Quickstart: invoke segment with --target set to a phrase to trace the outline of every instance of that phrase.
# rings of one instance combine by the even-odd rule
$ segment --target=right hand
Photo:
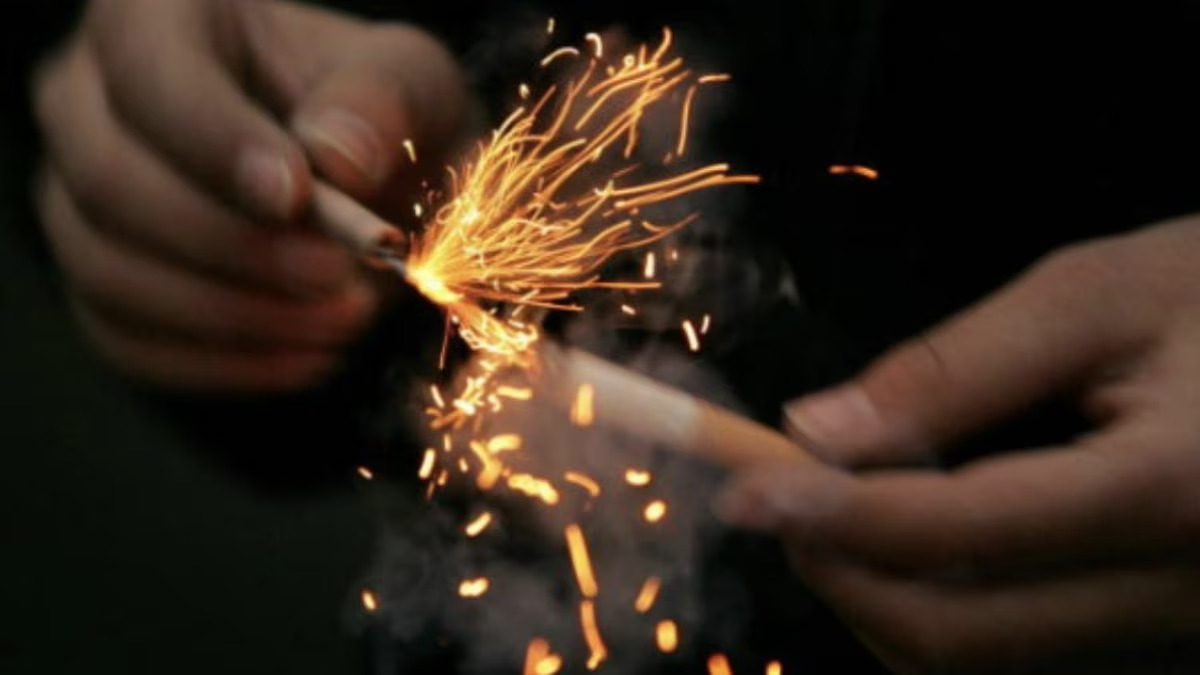
[[[307,206],[315,168],[328,180],[359,199],[371,200],[403,174],[403,140],[411,138],[428,157],[451,140],[464,117],[466,93],[452,57],[435,40],[409,26],[370,24],[345,16],[285,2],[206,0],[95,0],[61,52],[41,68],[35,80],[36,115],[47,146],[46,165],[38,185],[38,209],[50,246],[63,269],[75,312],[99,351],[128,375],[164,386],[217,391],[289,390],[317,384],[338,364],[341,350],[365,327],[378,301],[350,256],[329,239],[298,224]]]

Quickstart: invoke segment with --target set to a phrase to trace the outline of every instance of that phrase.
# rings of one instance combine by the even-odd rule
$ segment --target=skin
[[[944,324],[886,354],[852,381],[794,402],[785,407],[786,427],[826,463],[748,467],[736,473],[717,503],[718,512],[731,523],[776,534],[788,545],[797,572],[835,608],[887,665],[899,673],[1196,673],[1200,660],[1194,642],[1200,631],[1200,451],[1200,288],[1194,283],[1200,264],[1200,218],[1191,216],[1111,239],[1080,244],[1051,255],[1013,283]],[[941,447],[1051,396],[1073,396],[1094,422],[1093,430],[1063,447],[1033,448],[981,460],[951,472],[929,468]]]
[[[410,138],[431,157],[451,141],[463,120],[467,96],[452,57],[436,41],[410,26],[363,23],[350,17],[283,2],[223,0],[95,0],[62,50],[41,68],[34,80],[36,115],[48,149],[36,199],[45,232],[64,273],[73,307],[86,333],[102,355],[130,376],[168,387],[221,392],[285,391],[315,385],[334,371],[346,346],[365,328],[379,303],[378,294],[347,252],[303,223],[315,174],[360,199],[373,203],[413,174],[401,143]]]

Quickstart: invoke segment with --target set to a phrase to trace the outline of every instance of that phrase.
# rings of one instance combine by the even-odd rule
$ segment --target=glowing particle
[[[645,614],[652,608],[657,598],[662,583],[658,577],[649,577],[643,584],[635,600],[634,607],[639,614]]]
[[[694,84],[687,91],[685,96],[681,114],[680,125],[680,133],[675,152],[676,156],[682,156],[685,152],[688,135],[689,120],[692,104],[697,88]]]
[[[492,454],[498,454],[504,452],[519,450],[522,445],[522,438],[517,434],[508,433],[495,436],[488,440],[487,445],[487,451]]]
[[[361,590],[361,603],[365,610],[369,612],[375,612],[378,608],[378,603],[377,598],[373,591],[367,589]]]
[[[413,212],[416,218],[423,218],[423,206],[419,203],[413,203]]]
[[[549,482],[526,473],[518,473],[512,475],[508,478],[507,485],[515,491],[540,500],[548,505],[556,505],[560,500],[559,492]]]
[[[695,328],[690,320],[685,320],[682,324],[683,331],[686,337],[689,349],[693,352],[698,352],[700,349],[700,342]]]
[[[431,448],[427,448],[425,451],[422,462],[419,469],[418,475],[421,480],[428,480],[432,474],[434,468],[436,456],[436,451]]]
[[[561,669],[562,663],[561,657],[551,651],[549,643],[543,638],[536,637],[530,641],[527,649],[523,675],[555,675]]]
[[[357,472],[364,480],[372,480],[374,476],[371,470],[364,466],[360,466],[357,468]]]
[[[598,592],[598,586],[588,551],[586,540],[580,527],[576,524],[570,524],[565,529],[565,536],[571,561],[581,593],[587,598],[595,598]]]
[[[643,487],[649,485],[652,479],[652,475],[650,471],[636,469],[630,468],[625,471],[624,476],[626,483],[632,486],[639,487]]]
[[[437,487],[445,486],[448,482],[449,472],[443,469],[439,474],[436,480]]]
[[[620,307],[621,311],[627,315],[632,316],[636,316],[637,314],[636,310],[631,306],[627,304],[622,304]]]
[[[462,474],[469,473],[470,468],[468,463],[466,459],[462,457],[458,457],[456,464]]]
[[[555,29],[555,20],[552,16],[547,21],[547,26],[546,30],[547,34],[553,34]]]
[[[431,397],[439,409],[445,408],[445,403],[440,391],[436,385],[430,385],[430,391]]]
[[[403,139],[402,144],[411,162],[418,163],[415,147],[411,139]]]
[[[697,84],[704,84],[722,82],[728,81],[733,78],[728,73],[720,73],[718,74],[710,74],[701,76],[697,80]]]
[[[484,512],[474,519],[464,527],[465,534],[469,537],[475,537],[482,533],[492,522],[494,516],[489,512]]]
[[[666,503],[662,500],[654,500],[645,507],[643,515],[646,521],[650,523],[656,523],[662,520],[666,513],[667,509]]]
[[[726,656],[719,653],[711,656],[707,662],[707,667],[709,675],[732,675],[731,667]]]
[[[574,56],[579,56],[579,50],[572,47],[561,47],[548,54],[540,63],[541,67],[545,67],[558,58],[569,55]]]
[[[520,83],[518,87],[518,91],[519,97],[523,100],[528,99],[530,95],[530,89],[528,85],[524,83]]]
[[[532,390],[528,388],[520,388],[508,386],[499,386],[496,391],[497,395],[516,400],[530,400],[532,397]]]
[[[490,580],[486,577],[477,577],[479,578],[463,580],[459,585],[458,592],[461,597],[468,598],[476,598],[485,594],[490,589]]]
[[[649,279],[653,279],[655,275],[655,256],[654,252],[649,252],[646,256],[644,265],[643,274],[644,278]]]
[[[707,313],[703,315],[702,320],[701,326],[699,331],[701,335],[706,335],[711,325],[711,316]]]
[[[593,423],[595,418],[594,411],[594,389],[592,385],[588,384],[582,384],[578,389],[574,400],[570,410],[570,418],[573,423],[578,426],[589,426]]]
[[[841,175],[852,174],[860,176],[869,180],[877,180],[879,175],[878,170],[862,165],[831,165],[828,172],[832,175]]]
[[[766,675],[782,675],[783,671],[781,662],[777,661],[772,661],[767,664],[766,669]]]
[[[476,484],[479,489],[483,491],[487,491],[493,488],[497,483],[504,468],[502,463],[489,457],[487,461],[483,463],[483,466],[476,478]]]
[[[601,494],[601,487],[595,480],[588,476],[579,472],[573,471],[567,471],[564,475],[565,480],[579,486],[589,493],[592,498],[598,498]]]
[[[590,600],[583,600],[580,605],[580,619],[586,642],[589,648],[589,656],[586,666],[589,671],[595,671],[607,657],[607,649],[598,628],[594,603]]]
[[[442,441],[443,451],[449,453],[452,448],[452,440],[449,434],[443,434]]]
[[[664,620],[657,623],[655,632],[656,644],[659,650],[665,653],[670,653],[676,650],[678,643],[678,631],[677,626],[673,620]]]
[[[591,43],[593,47],[593,51],[595,59],[599,59],[603,57],[603,43],[599,34],[592,32],[590,32],[585,35],[585,40]]]
[[[679,253],[677,249],[671,248],[669,251],[669,259],[672,263],[678,261]]]

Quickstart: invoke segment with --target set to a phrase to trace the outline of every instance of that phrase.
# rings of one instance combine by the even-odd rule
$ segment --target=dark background
[[[800,303],[766,294],[736,338],[712,356],[757,415],[772,420],[780,401],[848,374],[874,354],[993,289],[1045,252],[1066,241],[1119,231],[1196,208],[1200,138],[1194,88],[1197,12],[1186,2],[1146,2],[1116,8],[1026,1],[995,3],[816,0],[792,3],[705,1],[680,7],[624,1],[553,10],[560,23],[582,31],[618,22],[647,37],[669,22],[707,61],[736,74],[735,101],[712,133],[713,150],[764,177],[742,209],[734,235],[719,243],[757,261],[772,275],[795,274]],[[376,416],[398,374],[369,339],[351,370],[324,390],[280,401],[196,401],[140,389],[121,380],[96,360],[74,329],[27,203],[36,147],[25,94],[31,63],[72,23],[73,2],[24,4],[1,27],[3,106],[0,110],[0,593],[0,671],[17,673],[136,672],[354,672],[374,651],[346,630],[356,581],[370,560],[376,515],[354,483],[352,468],[390,448],[396,430],[379,426]],[[400,14],[434,27],[480,72],[507,28],[538,16],[533,9],[486,3],[396,10],[395,2],[360,2],[358,8],[376,15]],[[812,672],[852,672],[864,658],[837,624],[814,606],[801,626],[783,626],[774,637]],[[967,444],[969,454],[1055,439],[1072,430],[1073,419],[1052,407]],[[721,563],[745,566],[747,578],[786,574],[761,545]],[[878,182],[827,174],[830,163],[868,163],[882,173]],[[402,351],[384,325],[373,343]]]

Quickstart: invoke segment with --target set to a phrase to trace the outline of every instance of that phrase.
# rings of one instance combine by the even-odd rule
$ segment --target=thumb
[[[934,450],[955,438],[1015,413],[1040,398],[1082,381],[1101,363],[1131,351],[1139,339],[1136,327],[1148,324],[1133,315],[1142,310],[1121,301],[1126,294],[1112,292],[1122,283],[1118,266],[1103,244],[1071,248],[1052,256],[1017,281],[962,314],[885,354],[852,381],[784,405],[784,426],[818,455],[843,466],[886,465],[931,461]]]
[[[318,170],[337,186],[360,199],[367,199],[378,193],[404,163],[413,161],[405,145],[411,143],[421,156],[436,157],[448,145],[464,121],[468,98],[463,80],[450,53],[433,38],[414,28],[401,25],[365,25],[344,47],[346,51],[304,90],[292,114],[292,126]]]

